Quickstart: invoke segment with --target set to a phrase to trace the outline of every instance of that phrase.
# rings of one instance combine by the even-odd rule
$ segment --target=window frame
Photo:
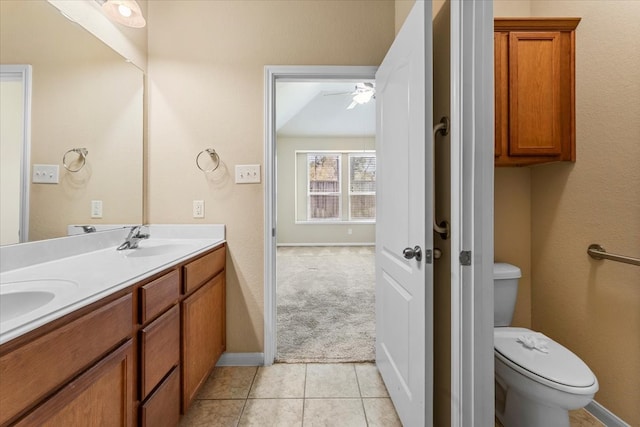
[[[357,192],[352,191],[352,165],[351,158],[361,157],[374,158],[376,162],[376,172],[377,170],[377,157],[375,152],[369,152],[351,152],[347,153],[348,171],[348,202],[349,206],[348,213],[348,222],[369,223],[375,223],[376,219],[376,215],[372,218],[352,218],[352,196],[374,196],[377,202],[377,192],[375,188],[373,191]],[[374,184],[377,182],[374,178]],[[374,177],[376,176],[374,171]]]
[[[342,157],[342,153],[337,151],[327,151],[325,152],[310,152],[306,153],[306,196],[307,210],[306,214],[307,222],[316,223],[334,223],[342,220],[343,216],[343,205],[342,201],[343,195],[342,187],[343,183],[342,177],[343,173]],[[310,168],[310,160],[311,156],[335,157],[338,164],[338,192],[312,192],[311,189]],[[338,212],[337,217],[327,218],[315,218],[311,217],[312,213],[311,204],[311,196],[336,196],[338,199]]]

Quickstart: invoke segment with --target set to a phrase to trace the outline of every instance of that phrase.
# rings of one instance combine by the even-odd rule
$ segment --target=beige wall
[[[319,150],[334,150],[338,152],[344,152],[350,150],[375,150],[375,138],[371,137],[355,138],[325,138],[277,137],[277,145],[277,225],[277,244],[375,244],[375,223],[351,223],[333,224],[329,223],[315,224],[303,224],[295,221],[306,221],[307,174],[306,156],[300,154],[296,160],[296,150],[310,151]],[[343,216],[348,220],[348,154],[343,154],[342,159]]]
[[[532,15],[582,17],[576,36],[576,138],[577,160],[575,164],[552,164],[532,169],[532,318],[533,326],[566,346],[582,358],[596,374],[601,387],[595,399],[631,425],[640,425],[640,272],[640,268],[610,261],[594,261],[585,254],[589,243],[600,243],[610,252],[640,257],[640,75],[640,1],[534,1],[532,5]]]
[[[63,17],[53,6],[43,1],[16,1],[2,0],[0,4],[0,62],[7,64],[32,64],[32,103],[31,164],[52,164],[60,166],[60,184],[31,184],[29,241],[67,235],[67,224],[106,223],[140,223],[142,219],[142,142],[143,74],[95,37]],[[62,158],[67,149],[86,147],[89,153],[86,166],[76,174],[63,169]],[[91,219],[90,213],[91,200],[103,200],[103,219]]]
[[[188,1],[172,2],[158,1],[148,3],[149,137],[148,157],[149,187],[148,195],[149,221],[156,223],[226,223],[229,252],[227,278],[227,351],[232,352],[258,352],[263,351],[264,185],[234,185],[232,177],[235,164],[262,164],[264,156],[264,65],[379,65],[394,38],[394,1],[305,1],[301,2],[279,1]],[[195,168],[194,159],[198,152],[211,146],[220,154],[223,164],[218,171],[207,176]],[[194,220],[191,216],[193,199],[205,200],[205,220]]]

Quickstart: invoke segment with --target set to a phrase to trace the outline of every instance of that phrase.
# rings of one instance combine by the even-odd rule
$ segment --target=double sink
[[[224,239],[208,238],[204,239],[152,238],[140,242],[137,249],[116,250],[116,246],[92,251],[32,265],[27,267],[3,272],[0,276],[0,345],[26,332],[104,297],[165,269],[187,258],[209,249],[221,243]]]

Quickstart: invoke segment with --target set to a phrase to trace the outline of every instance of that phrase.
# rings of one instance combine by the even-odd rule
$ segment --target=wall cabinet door
[[[20,426],[133,426],[132,404],[133,400],[133,369],[134,359],[131,340],[129,340],[59,391],[16,424]]]
[[[224,350],[225,344],[224,334],[225,324],[224,318],[225,286],[224,274],[219,274],[196,291],[182,302],[182,323],[183,327],[182,358],[182,412],[186,412],[195,395],[206,379]]]
[[[558,161],[575,161],[575,52],[574,30],[579,20],[574,17],[562,21],[551,19],[496,20],[494,39],[495,91],[495,126],[496,165],[524,165]]]

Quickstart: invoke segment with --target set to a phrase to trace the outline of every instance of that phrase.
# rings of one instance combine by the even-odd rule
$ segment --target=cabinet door
[[[134,362],[131,339],[129,340],[51,397],[15,425],[23,426],[133,426],[133,366]]]
[[[509,37],[510,116],[509,131],[509,156],[559,156],[562,152],[562,143],[563,137],[561,124],[565,116],[563,112],[561,61],[561,43],[560,32],[510,32]]]
[[[182,378],[182,412],[186,412],[195,395],[208,376],[224,349],[224,274],[219,274],[183,301],[182,306],[183,331],[182,362],[183,373]]]

